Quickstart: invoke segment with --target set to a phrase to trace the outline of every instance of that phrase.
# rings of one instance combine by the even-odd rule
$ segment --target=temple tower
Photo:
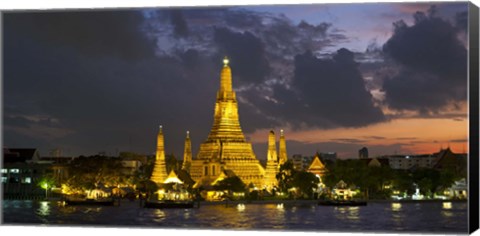
[[[274,131],[269,131],[268,141],[267,162],[265,172],[265,181],[264,186],[267,190],[271,190],[273,187],[277,186],[277,181],[276,176],[279,170],[278,158],[277,153],[276,144],[276,140],[275,136]]]
[[[188,172],[190,171],[190,168],[192,160],[192,154],[191,143],[189,135],[189,131],[187,131],[185,142],[184,151],[184,155],[183,160],[182,169]]]
[[[158,184],[163,184],[167,177],[166,163],[165,160],[164,139],[163,130],[162,132],[162,127],[160,124],[159,131],[157,137],[157,142],[156,157],[153,171],[152,175],[150,179],[154,182]]]
[[[278,159],[279,165],[285,164],[284,163],[287,161],[288,157],[286,147],[286,143],[284,133],[282,129],[281,131],[279,145],[279,161]]]
[[[258,187],[263,186],[264,176],[264,170],[254,153],[251,144],[247,142],[241,129],[238,114],[238,106],[235,92],[232,88],[232,77],[228,57],[223,60],[224,64],[220,76],[220,84],[215,103],[213,125],[207,140],[200,145],[199,153],[193,161],[190,170],[190,175],[197,183],[197,185],[209,185],[225,170],[230,170],[241,179],[247,185],[251,183]]]

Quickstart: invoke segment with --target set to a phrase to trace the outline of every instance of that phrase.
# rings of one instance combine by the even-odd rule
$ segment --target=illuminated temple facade
[[[287,161],[287,155],[285,137],[282,129],[280,135],[279,150],[277,153],[276,138],[273,131],[269,131],[268,142],[267,162],[265,168],[263,167],[253,151],[251,143],[247,142],[240,125],[238,111],[238,106],[235,92],[232,87],[232,77],[228,59],[225,58],[220,77],[220,87],[218,91],[215,105],[213,126],[206,140],[201,144],[197,156],[193,159],[190,135],[188,130],[185,141],[183,163],[181,169],[189,173],[191,178],[196,182],[195,187],[206,186],[210,186],[227,176],[236,175],[246,184],[255,188],[271,190],[277,185],[276,174],[278,173],[280,165]],[[154,169],[152,175],[151,180],[160,185],[166,182],[168,176],[165,159],[164,139],[161,125],[157,138],[157,148]]]
[[[217,95],[214,112],[214,120],[213,125],[206,141],[201,144],[199,151],[195,159],[191,161],[190,174],[192,179],[196,181],[198,185],[209,185],[219,177],[224,170],[230,170],[243,181],[246,185],[253,184],[255,187],[262,188],[264,183],[265,170],[256,157],[253,151],[251,143],[247,142],[243,133],[239,122],[238,107],[235,90],[234,92],[232,88],[232,82],[231,69],[228,63],[228,59],[225,57],[220,79],[220,86]]]
[[[276,176],[279,170],[279,166],[276,145],[276,140],[274,131],[269,131],[268,141],[267,162],[265,170],[265,179],[264,186],[267,190],[271,190],[273,187],[278,186]]]
[[[157,142],[156,155],[154,167],[151,178],[150,179],[154,182],[158,184],[162,184],[167,178],[167,172],[165,158],[164,141],[164,137],[162,127],[160,125],[159,130],[157,137]]]

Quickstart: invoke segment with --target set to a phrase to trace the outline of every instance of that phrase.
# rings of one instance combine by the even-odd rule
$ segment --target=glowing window
[[[19,173],[19,169],[10,169],[10,173]]]
[[[2,167],[1,172],[2,173],[7,173],[9,171],[7,169],[3,169]]]
[[[31,177],[25,177],[23,183],[31,183]]]
[[[7,181],[7,177],[1,177],[1,181],[2,183],[6,183]]]

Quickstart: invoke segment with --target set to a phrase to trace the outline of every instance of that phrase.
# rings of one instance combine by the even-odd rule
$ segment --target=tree
[[[142,193],[147,193],[151,195],[152,194],[158,190],[158,187],[156,183],[152,181],[147,179],[147,180],[140,181],[137,185],[136,191],[137,190]]]
[[[405,192],[410,195],[414,193],[415,191],[413,184],[413,178],[412,174],[407,171],[401,170],[397,170],[393,172],[392,186],[393,184],[392,188],[401,192]]]
[[[277,182],[278,180],[278,186],[280,191],[286,193],[289,189],[293,187],[292,183],[293,177],[296,173],[297,171],[294,169],[293,164],[289,159],[288,161],[281,165],[278,173],[276,176]]]
[[[297,188],[301,196],[305,198],[309,198],[313,196],[313,192],[315,188],[317,188],[318,185],[320,181],[319,180],[314,174],[309,172],[302,171],[300,172],[296,172],[293,176],[292,180],[291,181],[291,185],[296,188]]]
[[[244,182],[237,176],[231,176],[233,177],[228,177],[220,181],[216,184],[214,185],[214,189],[216,190],[220,190],[236,192],[244,192],[246,188],[246,186]]]
[[[413,171],[413,181],[417,184],[420,191],[423,195],[430,197],[432,197],[434,192],[441,186],[440,172],[438,170],[427,168],[420,168]]]
[[[450,170],[441,170],[440,173],[440,186],[442,189],[442,190],[450,187],[453,185],[456,179],[455,173]]]
[[[169,172],[173,170],[177,170],[179,169],[179,165],[177,160],[173,153],[169,155],[166,155],[166,159],[165,161],[166,163],[167,173],[171,173]],[[181,168],[181,165],[180,166]]]
[[[70,164],[68,169],[70,176],[66,183],[71,190],[78,192],[83,192],[86,190],[91,190],[100,185],[104,185],[115,186],[126,183],[128,176],[121,171],[120,171],[123,167],[120,158],[100,156],[97,155],[88,157],[82,156],[73,160]]]

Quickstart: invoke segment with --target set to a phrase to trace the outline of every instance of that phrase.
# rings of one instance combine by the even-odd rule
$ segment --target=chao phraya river
[[[468,222],[467,209],[467,202],[406,202],[402,203],[388,202],[369,202],[368,206],[352,207],[318,206],[314,201],[293,201],[282,203],[248,203],[242,204],[230,202],[227,206],[223,203],[202,203],[199,208],[189,209],[149,209],[140,207],[139,201],[131,202],[127,200],[122,200],[119,206],[90,207],[86,206],[63,206],[57,201],[6,200],[2,202],[3,223],[10,225],[53,225],[90,226],[137,227],[211,229],[288,231],[345,232],[359,231],[366,232],[422,232],[445,233],[467,233]]]

